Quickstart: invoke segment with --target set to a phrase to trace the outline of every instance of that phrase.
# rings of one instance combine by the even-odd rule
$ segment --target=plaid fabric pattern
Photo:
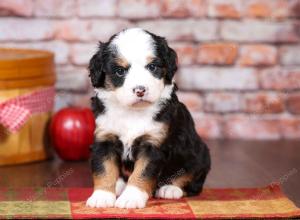
[[[177,200],[159,199],[150,199],[145,208],[141,209],[96,208],[90,208],[85,205],[87,198],[92,194],[93,188],[0,188],[0,219],[101,219],[105,218],[112,219],[208,219],[214,220],[225,219],[234,219],[238,220],[245,219],[288,219],[292,218],[296,219],[300,219],[300,209],[295,206],[282,192],[279,186],[268,186],[263,188],[241,189],[204,189],[200,196],[186,197]]]
[[[0,123],[5,127],[11,132],[14,133],[18,131],[25,124],[27,120],[32,114],[50,111],[53,107],[54,101],[54,87],[49,87],[37,90],[31,93],[20,96],[1,103],[0,104]]]

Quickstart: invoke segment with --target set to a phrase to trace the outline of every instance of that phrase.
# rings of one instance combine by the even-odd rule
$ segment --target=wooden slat
[[[0,48],[0,80],[9,79],[17,79],[30,77],[35,76],[42,76],[54,73],[54,55],[51,53],[46,51],[38,50],[13,49],[6,49]]]
[[[55,75],[52,74],[52,75],[49,74],[41,77],[35,77],[22,79],[16,80],[5,80],[7,81],[2,80],[2,82],[0,79],[0,88],[3,89],[10,89],[25,88],[39,86],[49,86],[54,84],[56,79]]]

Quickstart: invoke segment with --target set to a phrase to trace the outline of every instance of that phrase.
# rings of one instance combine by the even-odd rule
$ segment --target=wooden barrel
[[[50,88],[54,86],[55,78],[54,55],[48,51],[12,49],[0,49],[0,108],[11,99],[16,99],[25,95],[34,93],[46,88]],[[46,159],[49,155],[49,151],[46,147],[47,143],[46,139],[47,135],[47,124],[49,121],[51,114],[51,110],[45,112],[33,113],[19,130],[14,133],[10,132],[4,125],[0,123],[0,165],[16,164],[20,163],[29,162]]]

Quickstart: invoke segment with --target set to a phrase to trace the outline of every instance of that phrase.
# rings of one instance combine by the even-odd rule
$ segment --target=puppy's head
[[[166,93],[166,87],[172,83],[172,79],[177,69],[177,63],[176,65],[177,56],[174,50],[169,47],[165,39],[138,28],[127,29],[111,37],[109,41],[105,43],[100,43],[99,49],[90,61],[89,66],[90,75],[93,86],[103,92],[108,93],[110,98],[124,106],[136,108],[143,108],[155,103],[163,96],[170,95]]]

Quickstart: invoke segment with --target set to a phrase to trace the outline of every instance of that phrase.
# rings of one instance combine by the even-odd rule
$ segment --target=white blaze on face
[[[138,101],[140,99],[134,94],[133,89],[137,86],[143,86],[146,88],[146,92],[143,98],[143,100],[150,102],[154,102],[159,99],[164,88],[164,84],[163,79],[159,79],[153,76],[151,72],[145,68],[149,62],[149,58],[155,57],[154,44],[152,37],[147,33],[143,30],[138,28],[131,28],[133,29],[128,29],[120,33],[112,42],[112,43],[116,48],[120,57],[125,60],[129,63],[130,67],[125,77],[125,80],[123,85],[115,90],[115,95],[117,99],[121,104],[126,106],[130,106]]]

